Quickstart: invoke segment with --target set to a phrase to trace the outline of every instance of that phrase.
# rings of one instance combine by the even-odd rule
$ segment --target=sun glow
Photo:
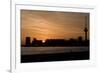
[[[45,43],[45,40],[42,40],[42,43]]]
[[[77,38],[78,36],[82,36],[84,39],[84,33],[83,29],[84,27],[85,21],[84,17],[87,16],[89,17],[89,14],[85,13],[79,13],[65,12],[67,13],[63,12],[59,12],[45,11],[27,10],[22,10],[21,13],[21,32],[22,44],[25,44],[26,35],[27,36],[29,35],[30,38],[34,38],[34,37],[39,40],[42,40],[43,43],[45,43],[45,40],[48,39],[64,39]]]

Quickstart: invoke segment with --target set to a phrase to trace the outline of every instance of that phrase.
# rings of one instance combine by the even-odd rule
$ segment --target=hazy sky
[[[33,38],[36,38],[40,40],[51,39],[65,39],[74,38],[78,38],[78,36],[82,36],[84,40],[84,30],[83,32],[86,23],[85,20],[86,20],[85,18],[87,15],[87,25],[89,29],[89,14],[87,13],[80,13],[64,12],[58,12],[48,11],[44,11],[28,10],[21,10],[21,40],[23,41],[21,41],[23,45],[25,42],[25,38],[26,36],[30,36],[32,41]]]

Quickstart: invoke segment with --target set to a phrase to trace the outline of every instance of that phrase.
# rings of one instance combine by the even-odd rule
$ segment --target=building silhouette
[[[34,37],[31,43],[31,37],[26,37],[25,47],[51,47],[49,46],[54,47],[58,46],[57,47],[59,46],[60,47],[75,46],[89,46],[89,40],[85,39],[87,40],[84,40],[83,41],[82,36],[80,36],[76,39],[70,38],[69,40],[63,39],[46,39],[45,42],[42,42],[42,40],[38,40],[35,38]]]
[[[42,46],[43,45],[42,40],[38,40],[35,38],[33,38],[32,42],[32,46]]]
[[[30,47],[31,43],[31,41],[30,37],[26,37],[26,41],[25,45],[26,47]]]
[[[79,42],[82,42],[82,36],[79,36],[78,39]]]

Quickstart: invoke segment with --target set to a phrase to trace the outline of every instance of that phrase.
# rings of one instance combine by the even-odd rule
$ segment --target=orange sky
[[[62,39],[77,38],[78,36],[82,36],[84,39],[84,33],[83,29],[84,31],[85,22],[85,18],[87,15],[87,18],[89,18],[89,14],[87,13],[79,13],[65,12],[61,12],[45,11],[29,10],[21,10],[21,41],[23,45],[25,42],[25,38],[26,36],[30,36],[32,41],[32,38],[36,38],[40,40],[51,39]],[[87,25],[89,29],[89,21],[88,21],[89,19],[87,19]]]

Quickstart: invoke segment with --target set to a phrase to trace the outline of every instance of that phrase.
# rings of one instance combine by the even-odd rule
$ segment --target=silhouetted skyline
[[[37,38],[35,39],[45,41],[47,39],[64,39],[69,40],[70,38],[77,39],[77,37],[81,36],[83,40],[84,38],[84,40],[87,39],[88,41],[89,37],[89,13],[85,13],[73,12],[66,12],[50,11],[46,11],[30,10],[21,10],[21,44],[24,45],[25,43],[26,37],[29,37],[27,36],[31,37],[30,41],[32,44],[33,38]]]
[[[72,46],[70,47],[75,46],[73,47],[78,46],[85,46],[89,47],[89,40],[83,40],[81,36],[80,36],[76,39],[70,38],[69,40],[63,39],[46,39],[45,41],[41,40],[37,40],[36,38],[33,38],[32,42],[30,41],[31,37],[26,37],[26,42],[24,43],[27,43],[23,45],[21,44],[22,47],[51,47],[49,46],[53,47],[57,47],[55,46],[60,47],[66,47],[64,46],[68,47],[66,46]]]

